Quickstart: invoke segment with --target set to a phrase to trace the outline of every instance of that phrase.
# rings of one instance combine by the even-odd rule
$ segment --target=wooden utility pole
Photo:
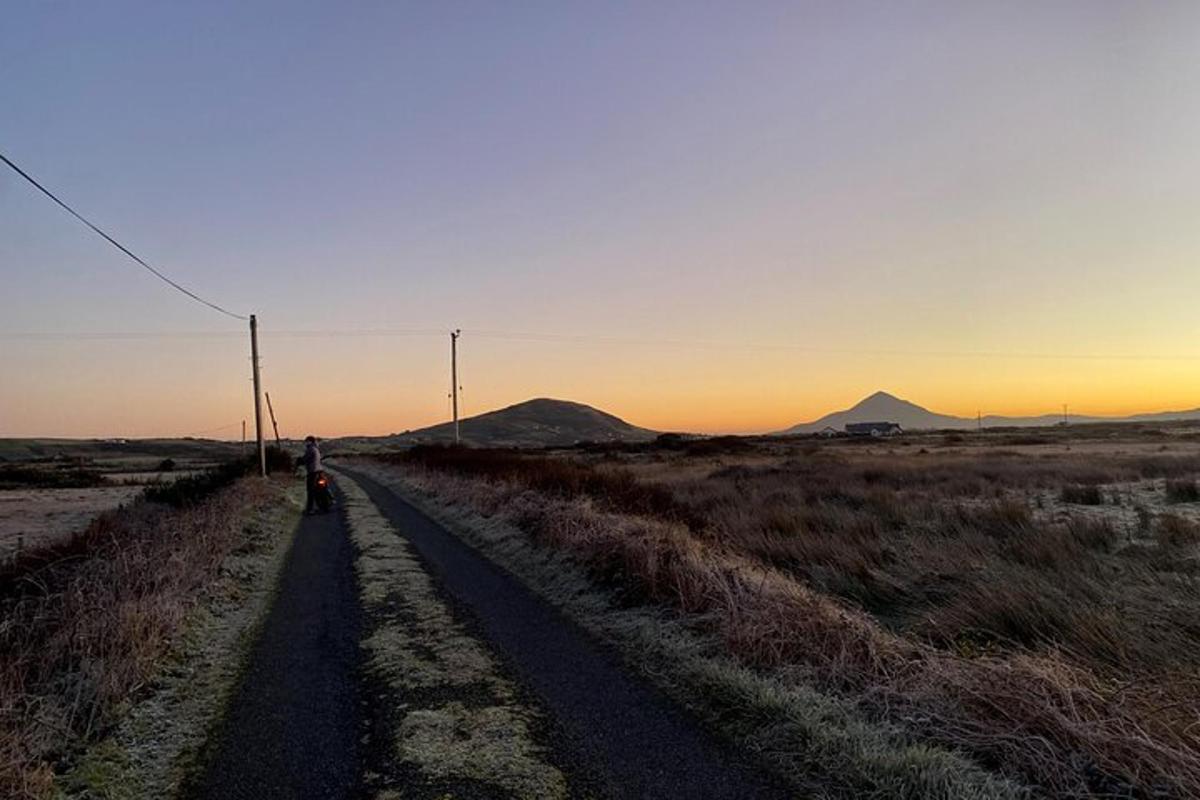
[[[251,340],[252,366],[257,449],[261,477],[267,476],[261,408],[261,386],[256,315],[251,314],[249,321]]]
[[[241,455],[243,459],[245,459],[246,441],[246,420],[242,420],[242,440]]]
[[[977,431],[982,434],[982,422],[981,411],[977,411]]]
[[[451,339],[452,375],[452,407],[454,430],[454,436],[455,444],[460,444],[460,434],[458,400],[457,359],[457,340],[461,333],[461,329],[457,329],[450,334]]]
[[[276,418],[273,411],[273,406],[270,397],[269,392],[264,392],[267,401],[268,409],[273,427],[274,435],[277,446],[281,451],[282,449]]]

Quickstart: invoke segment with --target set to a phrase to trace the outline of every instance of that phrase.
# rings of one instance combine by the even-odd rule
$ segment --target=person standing
[[[310,515],[314,514],[317,504],[317,485],[318,475],[322,472],[321,455],[315,436],[310,435],[305,438],[305,451],[302,458],[306,473],[306,507],[305,514]]]

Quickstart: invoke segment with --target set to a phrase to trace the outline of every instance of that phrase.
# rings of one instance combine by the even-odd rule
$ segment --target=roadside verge
[[[172,797],[191,775],[213,729],[218,725],[241,676],[244,658],[271,603],[277,580],[292,543],[300,515],[303,488],[269,483],[242,528],[241,545],[222,560],[215,576],[186,615],[168,653],[148,684],[134,695],[126,712],[109,735],[91,747],[57,783],[66,796],[114,798]]]

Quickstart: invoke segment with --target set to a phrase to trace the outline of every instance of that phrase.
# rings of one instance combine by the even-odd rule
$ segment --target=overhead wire
[[[802,353],[832,355],[925,358],[1174,362],[1200,361],[1200,355],[1178,354],[1025,352],[1015,351],[971,351],[903,349],[833,348],[787,343],[766,343],[659,338],[655,339],[586,335],[462,329],[474,338],[506,341],[621,346],[682,348],[688,349]],[[36,341],[75,341],[189,339],[240,339],[244,334],[227,331],[160,332],[148,331],[101,332],[19,332],[0,332],[0,339]],[[291,339],[395,337],[440,337],[445,335],[445,330],[418,328],[408,329],[377,328],[373,329],[328,329],[264,330],[260,332],[264,338]]]
[[[902,357],[964,358],[1027,360],[1168,361],[1200,361],[1200,355],[1071,353],[1002,351],[915,350],[859,348],[835,348],[786,343],[727,342],[705,340],[657,338],[643,338],[564,334],[462,329],[473,337],[487,339],[552,343],[594,344],[645,347],[658,346],[699,349],[777,352],[795,352],[830,355]]]
[[[244,333],[232,331],[171,331],[167,332],[139,331],[87,332],[78,331],[50,332],[18,332],[0,332],[0,338],[22,340],[143,340],[166,339],[203,339],[244,338]],[[259,333],[262,338],[327,338],[390,337],[420,337],[441,336],[445,333],[441,330],[423,329],[297,330],[280,330],[262,329]]]
[[[184,435],[184,437],[195,437],[226,430],[240,426],[243,422],[239,421],[236,422],[216,427],[190,433]]]
[[[200,296],[172,279],[148,263],[79,213],[22,169],[2,153],[0,153],[0,161],[2,161],[24,179],[81,222],[145,269],[164,282],[194,300],[231,318],[246,321],[249,317],[229,310]]]

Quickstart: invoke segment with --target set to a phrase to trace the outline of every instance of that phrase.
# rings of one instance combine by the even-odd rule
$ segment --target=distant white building
[[[896,436],[903,433],[903,429],[899,424],[891,422],[864,422],[862,423],[849,423],[845,425],[845,431],[848,435],[860,437],[867,436],[879,438]]]

